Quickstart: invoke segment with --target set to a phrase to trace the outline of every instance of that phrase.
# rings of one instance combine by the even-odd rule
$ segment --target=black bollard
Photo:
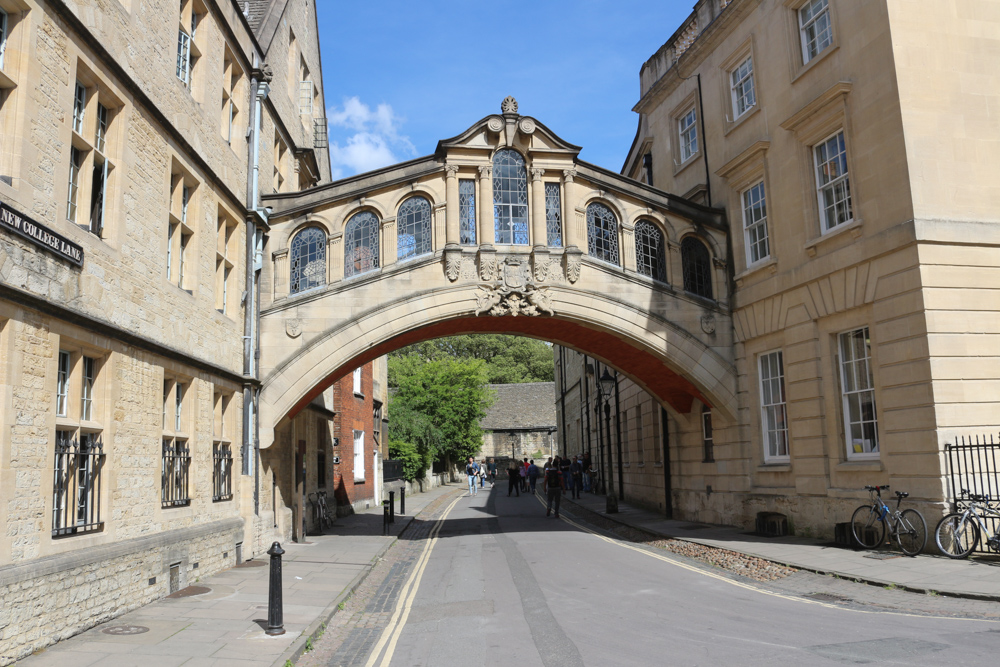
[[[266,631],[266,635],[281,635],[285,633],[283,625],[282,578],[281,557],[285,552],[276,540],[267,552],[270,557],[268,612],[268,625]]]
[[[399,512],[400,516],[405,515],[405,485],[400,488],[400,508]]]
[[[395,500],[395,491],[389,491],[389,524],[394,523],[395,512],[395,508],[394,504]]]
[[[383,535],[388,535],[389,531],[389,501],[384,499],[383,504]]]

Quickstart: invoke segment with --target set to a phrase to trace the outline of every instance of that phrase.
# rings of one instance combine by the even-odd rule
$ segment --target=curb
[[[597,512],[564,497],[562,502],[568,502],[585,511],[592,512],[616,523],[657,536],[664,539],[672,539],[708,547],[732,551],[755,557],[779,565],[822,575],[831,575],[838,578],[868,585],[882,587],[893,587],[899,590],[926,595],[931,593],[944,597],[993,602],[1000,602],[1000,595],[983,594],[961,591],[951,591],[920,587],[851,574],[835,570],[824,570],[790,561],[781,561],[759,555],[755,553],[709,544],[699,540],[662,533],[645,527],[637,526],[615,516]]]

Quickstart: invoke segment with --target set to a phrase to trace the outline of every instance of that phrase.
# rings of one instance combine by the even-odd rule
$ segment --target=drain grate
[[[167,596],[167,598],[173,599],[189,597],[197,595],[201,595],[210,592],[210,588],[203,586],[189,586]]]
[[[102,633],[115,636],[125,636],[142,634],[148,632],[149,628],[137,625],[121,625],[117,626],[112,626],[102,629]]]
[[[249,560],[241,563],[235,566],[237,568],[263,567],[268,565],[267,561],[259,560]]]
[[[863,557],[871,559],[882,560],[887,560],[891,559],[900,558],[901,554],[894,553],[888,552],[874,552],[869,554],[864,555]]]
[[[852,599],[832,593],[817,592],[804,595],[803,597],[813,600],[826,602],[843,603],[853,602]]]

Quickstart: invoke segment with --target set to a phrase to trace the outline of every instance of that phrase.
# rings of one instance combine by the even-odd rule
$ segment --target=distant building
[[[479,457],[511,457],[518,458],[529,457],[541,451],[544,456],[554,455],[558,448],[558,431],[556,425],[556,411],[553,405],[555,382],[540,382],[538,383],[502,384],[487,385],[496,394],[494,402],[481,422],[481,427],[487,431],[483,437],[483,446]]]

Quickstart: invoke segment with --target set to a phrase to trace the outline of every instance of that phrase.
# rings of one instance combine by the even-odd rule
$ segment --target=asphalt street
[[[561,667],[623,665],[841,665],[846,664],[993,665],[1000,650],[1000,621],[906,614],[905,598],[892,609],[875,604],[850,607],[813,600],[716,571],[664,551],[615,540],[589,531],[584,523],[545,517],[545,506],[529,495],[508,498],[499,484],[495,490],[450,500],[417,532],[394,547],[396,562],[364,613],[344,620],[364,628],[345,628],[333,642],[354,636],[351,654],[332,645],[303,660],[306,664],[427,666],[492,665]]]

